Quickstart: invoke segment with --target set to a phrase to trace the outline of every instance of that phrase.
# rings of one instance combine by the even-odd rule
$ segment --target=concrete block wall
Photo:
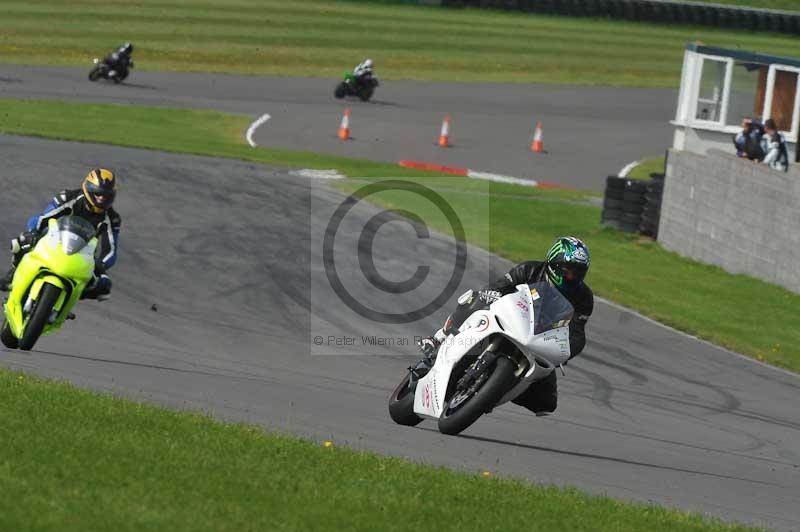
[[[662,203],[658,240],[665,248],[706,263],[717,265],[732,273],[742,273],[781,285],[800,294],[800,167],[792,165],[788,173],[771,170],[766,165],[753,163],[720,150],[711,149],[705,156],[687,151],[669,150],[667,172]]]

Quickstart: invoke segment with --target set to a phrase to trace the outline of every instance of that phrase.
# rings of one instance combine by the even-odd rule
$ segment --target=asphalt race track
[[[55,336],[43,338],[31,354],[2,350],[2,365],[69,380],[79,385],[180,408],[202,409],[227,419],[245,420],[310,437],[473,471],[488,470],[545,483],[578,486],[591,492],[673,506],[783,530],[800,530],[800,413],[797,408],[800,379],[685,336],[600,301],[590,322],[588,347],[560,379],[560,406],[555,416],[539,418],[511,404],[499,408],[458,437],[441,436],[430,421],[413,428],[395,426],[387,416],[387,398],[417,353],[402,342],[435,329],[461,290],[493,279],[508,264],[470,246],[463,276],[445,308],[413,323],[384,324],[354,313],[332,289],[321,253],[329,221],[345,197],[321,181],[292,176],[285,171],[246,163],[89,144],[0,136],[5,200],[0,215],[4,235],[10,237],[60,189],[76,185],[89,168],[102,164],[118,170],[123,183],[117,204],[123,218],[120,262],[111,272],[116,285],[112,299],[106,303],[84,302],[77,307],[78,317]],[[421,239],[407,222],[380,218],[380,210],[362,202],[345,214],[336,236],[333,257],[343,286],[359,303],[386,312],[409,312],[429,301],[450,279],[457,252],[451,239],[435,233]],[[415,291],[391,294],[380,288],[381,279],[361,275],[368,252],[361,243],[364,234],[374,238],[371,256],[378,276],[397,283],[409,278],[421,264],[430,267],[429,274]],[[363,345],[362,336],[385,338],[387,346]],[[207,100],[194,96],[185,105],[206,106]],[[4,245],[0,263],[9,261]]]
[[[267,112],[271,117],[253,136],[257,145],[303,150],[391,162],[409,159],[461,167],[601,191],[606,175],[615,174],[630,161],[663,154],[672,139],[672,126],[667,122],[674,117],[678,91],[666,89],[630,89],[620,88],[387,81],[377,89],[373,101],[364,104],[357,99],[335,100],[332,95],[336,79],[228,76],[224,75],[133,72],[129,82],[119,86],[103,82],[94,84],[86,82],[87,69],[73,69],[0,65],[0,97],[68,99],[199,108],[244,113],[256,118]],[[344,107],[352,106],[351,142],[335,138]],[[543,121],[545,155],[529,152],[535,121]],[[442,120],[448,112],[451,116],[451,148],[443,149],[436,146]]]
[[[429,421],[414,430],[393,425],[386,412],[386,399],[415,352],[412,347],[373,348],[361,345],[361,335],[408,338],[433,329],[445,310],[414,324],[382,325],[356,315],[332,292],[316,251],[324,229],[343,196],[323,184],[250,164],[86,144],[0,137],[6,203],[0,214],[9,235],[46,200],[46,193],[70,185],[98,161],[121,170],[124,186],[117,204],[124,217],[121,260],[112,272],[117,285],[111,302],[81,304],[77,319],[56,336],[43,339],[32,354],[3,352],[4,365],[68,379],[78,384],[180,407],[205,409],[226,418],[247,420],[313,437],[471,470],[491,470],[549,483],[574,484],[595,492],[668,504],[786,529],[799,528],[800,416],[796,408],[800,381],[794,376],[745,360],[601,303],[591,323],[589,347],[561,379],[561,405],[555,417],[536,418],[514,405],[501,407],[458,438],[440,436]],[[397,281],[408,278],[419,263],[432,266],[421,291],[445,285],[453,268],[454,246],[445,238],[417,239],[405,223],[394,221],[376,231],[374,260],[378,271]],[[343,221],[335,257],[340,272],[360,272],[349,246],[377,209],[359,203]],[[389,310],[414,309],[415,297],[391,296],[348,273],[347,289],[368,307]],[[481,285],[504,265],[472,247],[461,287]],[[357,338],[354,347],[314,346],[313,335]]]

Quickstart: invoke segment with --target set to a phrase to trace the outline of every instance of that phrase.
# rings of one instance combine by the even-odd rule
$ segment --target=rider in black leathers
[[[134,68],[134,63],[131,56],[133,49],[133,44],[128,42],[124,44],[104,58],[103,62],[108,66],[109,70],[108,77],[111,78],[118,76],[122,79],[127,77],[130,69]]]
[[[121,221],[120,216],[112,206],[116,196],[116,176],[109,169],[94,169],[84,179],[81,188],[62,191],[54,197],[41,214],[30,217],[25,231],[11,241],[12,267],[0,281],[0,290],[9,291],[16,268],[24,255],[32,250],[39,238],[46,232],[49,219],[69,215],[81,217],[93,225],[97,232],[98,244],[95,254],[95,269],[93,278],[82,293],[81,298],[102,300],[108,298],[111,290],[112,282],[106,272],[116,263]]]
[[[353,75],[359,86],[368,86],[373,84],[377,87],[377,79],[374,73],[374,65],[372,59],[368,59],[356,66],[353,71]]]
[[[586,343],[585,327],[593,310],[593,293],[584,281],[590,262],[589,250],[582,241],[573,237],[560,237],[549,250],[545,261],[527,261],[514,267],[500,279],[476,293],[477,298],[467,298],[445,322],[445,326],[432,336],[420,339],[419,346],[425,356],[413,369],[420,377],[431,367],[441,342],[450,334],[454,332],[472,312],[474,303],[489,303],[502,296],[514,291],[517,285],[541,282],[549,282],[557,287],[574,308],[574,315],[569,325],[570,341],[570,359],[581,353]],[[547,377],[534,383],[513,402],[534,412],[538,415],[546,415],[555,411],[557,404],[557,374],[553,370]]]

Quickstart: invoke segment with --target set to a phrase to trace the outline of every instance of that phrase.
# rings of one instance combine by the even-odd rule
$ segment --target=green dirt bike
[[[344,80],[337,85],[334,92],[334,96],[338,99],[344,98],[346,96],[357,96],[363,101],[368,101],[371,97],[375,89],[379,84],[377,78],[373,77],[369,77],[364,80],[360,81],[350,72],[346,72],[344,76]]]
[[[21,258],[14,274],[9,295],[4,305],[5,321],[0,332],[0,339],[7,348],[32,349],[40,336],[49,334],[59,329],[67,319],[74,317],[70,312],[93,277],[97,241],[95,228],[87,220],[74,216],[67,216],[57,219],[49,219],[47,233],[41,237],[33,249]]]

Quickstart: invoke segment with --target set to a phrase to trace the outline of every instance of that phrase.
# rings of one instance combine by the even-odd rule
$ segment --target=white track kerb
[[[641,161],[637,160],[629,163],[618,172],[618,177],[624,178],[628,176],[628,175],[635,167],[639,165]]]
[[[249,126],[246,132],[246,139],[248,143],[251,147],[256,147],[256,145],[252,138],[252,136],[257,128],[270,119],[271,117],[270,115],[265,113],[255,121]]]

